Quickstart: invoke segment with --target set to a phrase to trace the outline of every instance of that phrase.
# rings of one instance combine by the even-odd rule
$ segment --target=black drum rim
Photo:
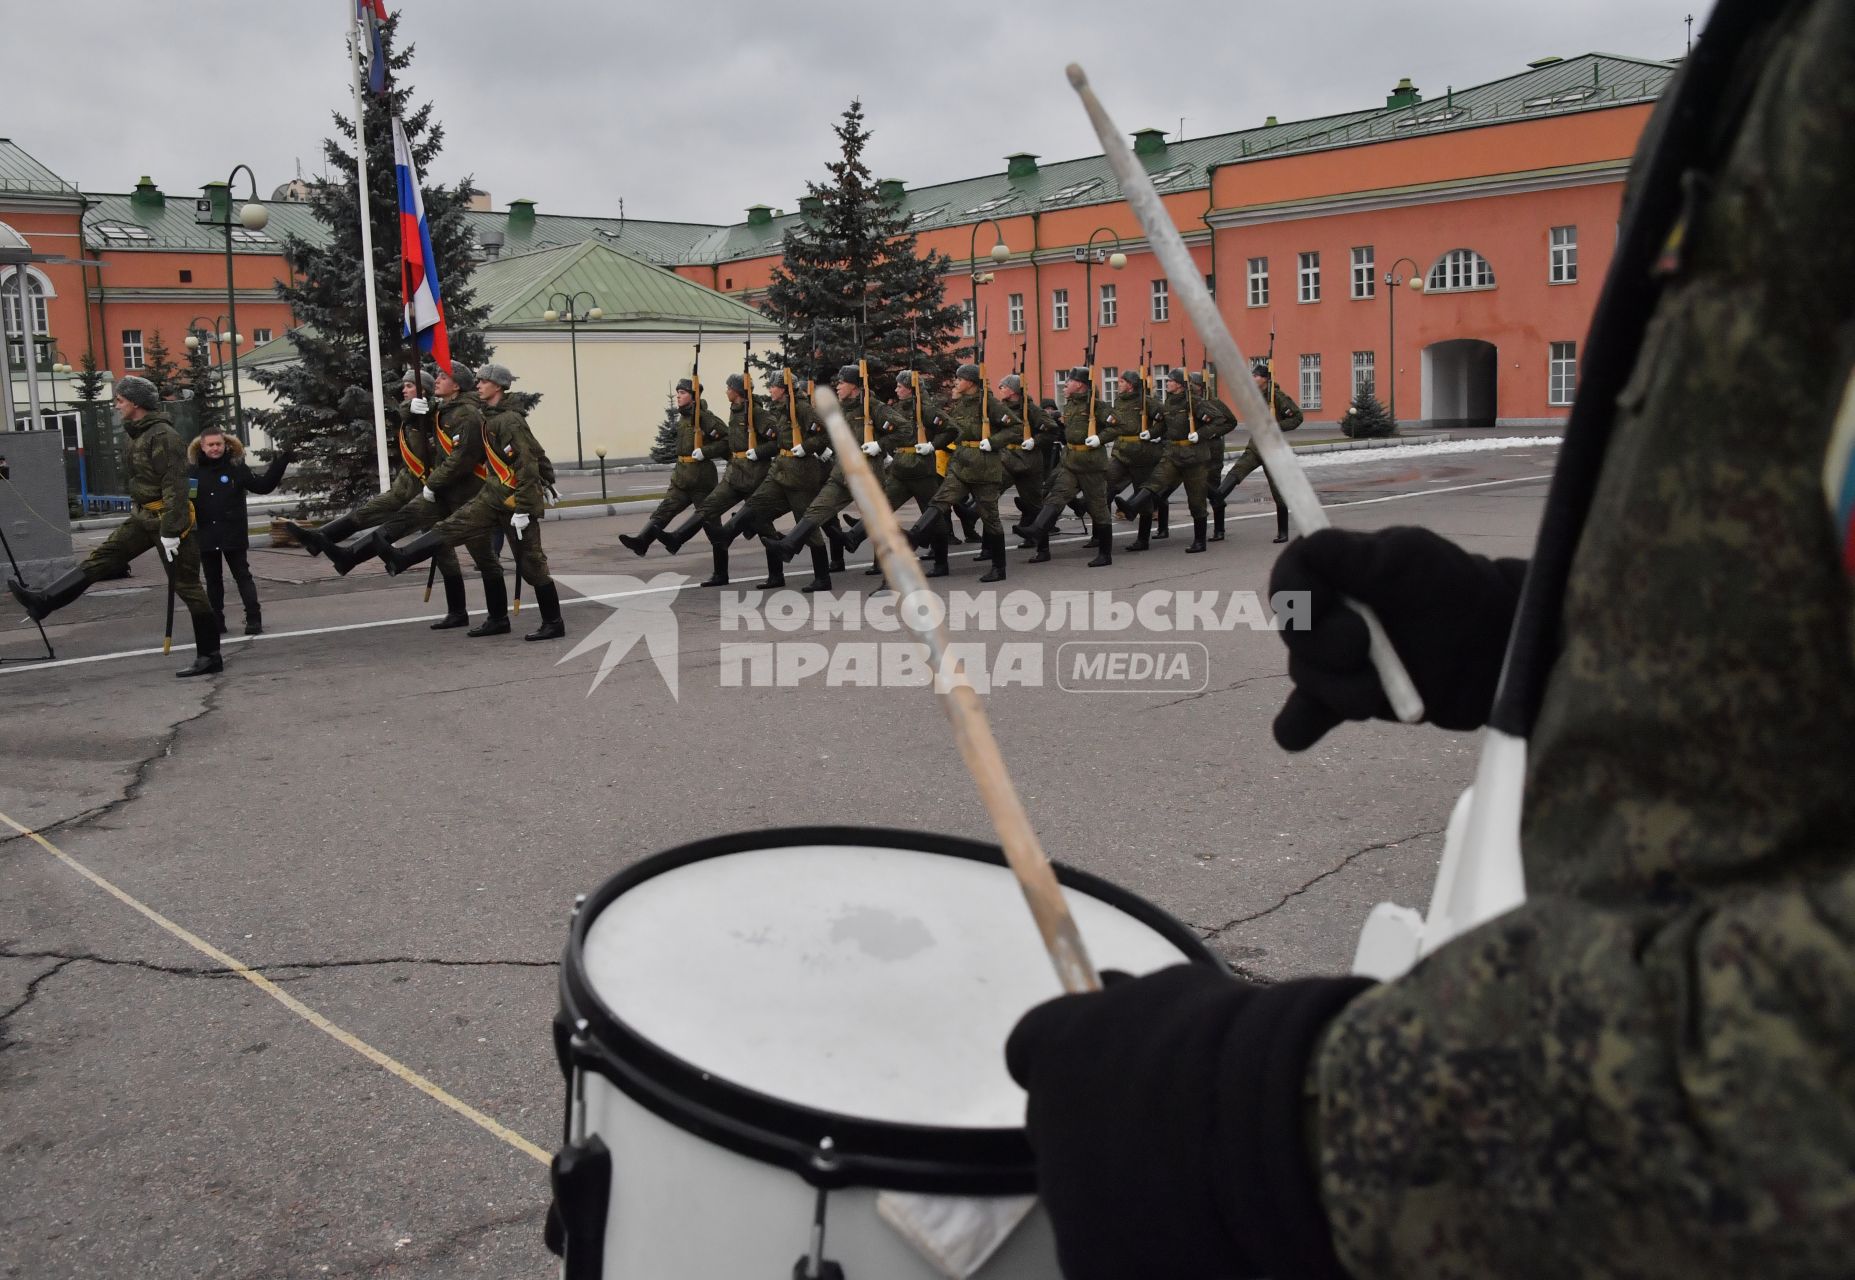
[[[791,1102],[716,1076],[653,1044],[611,1011],[594,991],[582,964],[587,932],[598,915],[619,896],[648,880],[694,863],[741,853],[804,845],[851,845],[930,853],[1007,866],[1002,850],[996,844],[943,834],[880,827],[821,826],[768,829],[704,838],[647,857],[608,878],[576,907],[561,970],[561,1017],[566,1059],[574,1066],[600,1074],[633,1100],[680,1129],[760,1162],[791,1169],[818,1186],[855,1185],[925,1193],[975,1195],[1026,1194],[1035,1190],[1034,1158],[1023,1128],[946,1128],[844,1115]],[[1154,929],[1180,950],[1181,960],[1224,967],[1196,932],[1161,909],[1103,877],[1054,863],[1059,882],[1115,907]]]

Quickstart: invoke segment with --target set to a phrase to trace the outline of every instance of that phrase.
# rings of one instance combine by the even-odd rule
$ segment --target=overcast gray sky
[[[544,212],[616,215],[621,196],[630,217],[735,222],[752,202],[790,208],[835,151],[830,129],[852,97],[862,97],[871,129],[870,168],[914,187],[1002,170],[1004,154],[1025,149],[1055,162],[1100,150],[1061,71],[1079,60],[1122,127],[1155,126],[1191,137],[1373,105],[1406,75],[1428,96],[1514,74],[1535,57],[1598,51],[1663,59],[1683,53],[1687,13],[1703,28],[1710,0],[1558,0],[1549,6],[1498,0],[1324,0],[1274,1],[939,0],[928,5],[822,0],[783,5],[707,0],[642,5],[604,0],[401,0],[402,32],[418,45],[409,80],[446,126],[446,148],[430,177],[446,183],[471,172],[497,203],[530,196]],[[342,32],[352,0],[84,0],[75,6],[18,3],[6,4],[8,46],[0,132],[88,191],[125,191],[145,172],[168,192],[186,193],[246,162],[266,193],[296,171],[316,172],[332,111],[352,109]]]

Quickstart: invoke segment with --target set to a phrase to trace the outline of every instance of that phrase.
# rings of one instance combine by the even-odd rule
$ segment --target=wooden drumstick
[[[1081,98],[1127,201],[1145,231],[1150,245],[1211,356],[1221,365],[1239,372],[1232,382],[1239,413],[1295,523],[1304,535],[1330,526],[1326,514],[1274,418],[1272,405],[1265,404],[1248,373],[1250,367],[1221,316],[1196,265],[1146,173],[1093,92],[1080,65],[1069,64],[1066,75]],[[1373,609],[1349,598],[1347,604],[1361,615],[1369,633],[1371,659],[1394,712],[1402,722],[1415,723],[1423,718],[1423,702]]]
[[[901,598],[897,613],[929,650],[937,692],[954,729],[959,752],[974,781],[1045,944],[1063,989],[1070,994],[1099,990],[1100,983],[1053,871],[1010,779],[977,692],[964,679],[946,672],[947,638],[940,624],[909,604],[931,594],[916,557],[833,392],[821,386],[813,392],[813,405],[825,424],[858,505],[887,582]]]

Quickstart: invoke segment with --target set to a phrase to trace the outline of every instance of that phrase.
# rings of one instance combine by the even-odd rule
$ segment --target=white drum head
[[[945,854],[871,845],[812,844],[758,849],[701,859],[651,877],[619,893],[588,925],[581,960],[589,985],[605,1008],[640,1037],[703,1072],[789,1103],[873,1121],[952,1128],[1016,1129],[1024,1123],[1024,1096],[1006,1072],[1003,1053],[1009,1030],[1028,1008],[1061,992],[1016,880],[1006,867]],[[1192,959],[1157,929],[1098,897],[1067,887],[1065,894],[1096,967],[1139,974]]]

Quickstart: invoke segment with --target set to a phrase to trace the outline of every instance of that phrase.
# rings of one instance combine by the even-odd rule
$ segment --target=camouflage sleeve
[[[468,409],[456,415],[454,420],[458,428],[454,450],[442,458],[428,475],[427,486],[437,492],[467,476],[477,467],[483,464],[483,419],[475,409]]]
[[[805,452],[815,457],[820,455],[830,447],[829,437],[822,422],[809,404],[799,404],[798,414],[803,434],[803,448]]]
[[[190,487],[186,451],[177,433],[170,428],[155,428],[162,432],[151,451],[151,459],[161,479],[163,509],[161,515],[161,531],[164,536],[178,537],[190,527]]]
[[[930,409],[926,411],[925,421],[930,441],[936,449],[943,450],[951,448],[960,436],[959,426],[943,413],[937,410]]]
[[[1275,415],[1282,432],[1293,431],[1304,423],[1304,414],[1295,401],[1277,386],[1275,389],[1274,404]]]
[[[727,460],[731,455],[728,425],[710,410],[705,409],[702,416],[704,437],[702,445],[706,457],[716,460]]]

